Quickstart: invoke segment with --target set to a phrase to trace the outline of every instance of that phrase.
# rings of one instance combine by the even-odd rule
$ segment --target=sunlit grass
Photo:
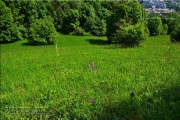
[[[108,45],[105,37],[84,36],[84,37],[60,35],[59,39],[56,42],[57,45],[43,46],[28,46],[24,44],[27,41],[22,41],[11,44],[1,45],[1,106],[7,111],[2,111],[2,118],[18,119],[22,118],[53,119],[61,118],[68,119],[108,119],[162,119],[178,119],[180,115],[178,111],[180,111],[180,73],[179,75],[180,67],[180,48],[179,44],[172,44],[169,40],[169,36],[150,37],[147,41],[143,42],[139,48],[119,48],[115,45]],[[14,106],[22,109],[15,109],[12,113],[12,109]],[[24,108],[32,108],[31,111]],[[15,110],[16,114],[12,114]],[[45,108],[43,109],[36,109],[38,108]]]

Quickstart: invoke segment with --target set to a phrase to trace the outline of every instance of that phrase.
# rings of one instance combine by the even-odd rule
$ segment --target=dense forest
[[[46,0],[38,1],[40,0],[22,1],[0,0],[0,19],[1,17],[0,28],[1,33],[0,36],[0,43],[6,43],[24,39],[28,39],[30,44],[53,44],[56,37],[58,33],[65,34],[79,35],[82,36],[86,35],[103,36],[107,35],[109,41],[111,44],[114,40],[116,43],[121,42],[125,43],[125,45],[129,45],[129,43],[135,44],[139,44],[139,41],[147,38],[148,34],[149,35],[171,34],[179,24],[180,16],[178,13],[169,14],[161,15],[161,16],[154,14],[149,15],[144,12],[143,8],[139,5],[137,1],[132,1],[128,2],[127,0],[117,1],[92,1],[86,0],[70,1]],[[126,39],[137,39],[137,42],[130,42],[131,40]],[[147,16],[149,16],[154,19],[146,19]],[[171,17],[171,19],[167,18]]]

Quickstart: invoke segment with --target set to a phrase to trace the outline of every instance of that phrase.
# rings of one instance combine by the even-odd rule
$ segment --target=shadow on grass
[[[33,46],[29,43],[22,43],[22,46]]]
[[[141,91],[138,93],[129,93],[129,98],[120,100],[119,102],[113,102],[112,98],[109,98],[108,103],[108,105],[102,105],[102,109],[100,110],[95,110],[96,109],[96,105],[92,107],[92,111],[94,110],[91,120],[96,120],[179,120],[180,116],[180,89],[178,85],[174,87],[165,89],[162,87],[161,89],[155,90],[151,90],[154,92],[148,93],[145,89]],[[44,111],[38,111],[40,112],[47,113],[47,117],[49,119],[56,119],[66,117],[65,114],[71,120],[77,119],[78,120],[86,120],[83,115],[79,116],[76,112],[72,112],[74,107],[75,108],[76,108],[76,104],[72,103],[74,102],[68,104],[68,106],[64,106],[63,109],[61,102],[63,103],[64,101],[59,101],[54,104]],[[34,119],[32,118],[36,118],[40,119],[40,118],[39,114],[28,114],[31,116],[22,116],[24,117]],[[46,102],[46,99],[42,98],[41,100],[43,105],[43,102]],[[10,117],[16,116],[17,114],[14,114]],[[4,116],[1,118],[9,118],[5,116]],[[49,93],[50,92],[47,92],[47,97]],[[69,101],[74,100],[73,98]],[[18,116],[17,117],[21,118],[22,117]]]
[[[143,45],[135,46],[124,46],[120,44],[116,43],[110,43],[106,40],[100,39],[88,39],[84,40],[86,41],[93,45],[110,45],[110,46],[106,48],[108,49],[119,49],[119,48],[123,49],[136,48],[143,47]]]
[[[90,44],[95,45],[108,45],[109,44],[108,41],[100,39],[87,39],[84,41],[88,41]]]
[[[0,44],[11,44],[16,42],[18,41],[2,41],[4,42],[0,42]]]
[[[179,114],[180,108],[180,89],[178,86],[176,87],[157,91],[153,93],[147,93],[149,92],[143,93],[145,92],[139,93],[130,93],[129,98],[129,99],[123,101],[118,103],[113,103],[113,102],[108,105],[105,105],[103,110],[101,114],[98,118],[98,119],[105,120],[121,120],[119,119],[128,120],[178,120],[180,117],[180,112]]]
[[[33,44],[26,42],[28,43],[22,43],[22,46],[46,46],[49,45],[47,46],[51,45],[55,45],[53,44]]]

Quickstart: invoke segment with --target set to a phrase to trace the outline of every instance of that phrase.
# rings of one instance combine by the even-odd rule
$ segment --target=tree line
[[[122,43],[126,46],[131,46],[138,45],[141,41],[146,39],[148,35],[171,34],[179,24],[180,16],[178,13],[168,14],[160,16],[155,14],[150,14],[152,19],[146,19],[147,15],[144,11],[142,7],[136,1],[132,1],[128,2],[128,0],[116,1],[94,1],[82,0],[74,1],[42,0],[20,1],[0,0],[0,16],[1,20],[0,25],[0,43],[4,43],[13,42],[24,39],[28,39],[30,44],[53,44],[56,37],[57,37],[58,33],[65,34],[77,35],[82,36],[86,35],[103,36],[107,35],[109,43]],[[163,19],[170,16],[172,14],[172,19]]]

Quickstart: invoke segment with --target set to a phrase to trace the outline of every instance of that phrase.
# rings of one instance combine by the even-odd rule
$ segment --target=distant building
[[[142,3],[142,6],[145,8],[154,8],[155,6],[151,3]]]
[[[168,7],[169,8],[167,8],[164,0],[143,0],[143,3],[142,0],[139,0],[139,2],[145,9],[146,13],[150,14],[149,13],[163,14],[168,13],[175,12],[172,8],[173,8],[179,3],[173,2],[171,8]]]
[[[164,9],[166,8],[166,4],[163,2],[154,2],[155,8],[159,8]]]

